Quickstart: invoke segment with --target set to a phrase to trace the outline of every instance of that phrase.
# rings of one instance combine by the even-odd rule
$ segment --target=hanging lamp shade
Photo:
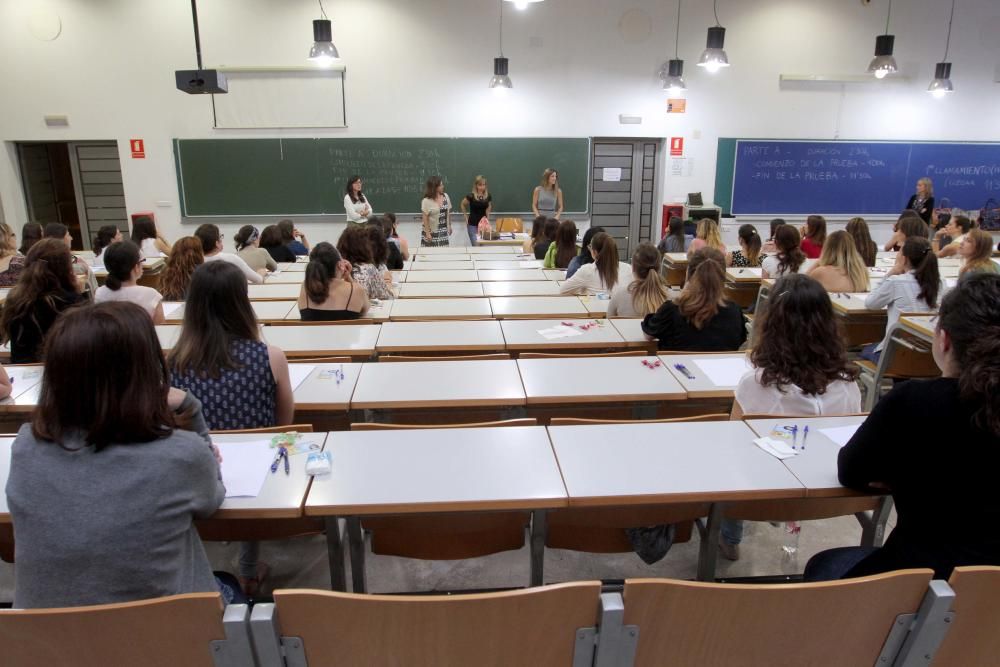
[[[489,88],[494,89],[512,89],[512,82],[508,74],[509,66],[509,60],[505,57],[501,56],[494,59],[494,73],[489,83]]]
[[[934,78],[928,87],[928,90],[933,96],[938,98],[943,97],[954,90],[953,85],[950,79],[951,69],[951,63],[947,62],[941,62],[936,64]]]
[[[668,61],[665,76],[662,76],[663,82],[663,89],[672,95],[680,94],[687,89],[685,81],[683,77],[683,69],[684,61],[680,59],[672,59]]]
[[[308,59],[313,62],[320,65],[327,65],[339,59],[339,53],[332,41],[332,24],[330,20],[326,19],[313,20],[313,33],[314,43],[310,50]]]
[[[706,48],[702,53],[697,64],[711,72],[715,72],[719,69],[730,65],[727,55],[724,49],[724,42],[726,29],[721,26],[713,26],[708,29]]]
[[[866,70],[877,78],[883,78],[887,75],[896,72],[898,68],[895,60],[893,56],[894,40],[894,35],[885,34],[877,36],[876,41],[875,53]]]

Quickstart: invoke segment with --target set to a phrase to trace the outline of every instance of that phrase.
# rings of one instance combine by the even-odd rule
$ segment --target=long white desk
[[[493,316],[499,319],[519,318],[523,319],[587,317],[588,311],[578,297],[568,296],[519,296],[517,297],[493,297],[489,299],[492,310]]]
[[[541,351],[564,351],[611,348],[625,348],[625,341],[608,320],[570,319],[545,319],[539,320],[505,319],[500,322],[508,350],[524,351],[528,350]],[[558,338],[548,338],[539,332],[561,326],[565,322],[571,325],[580,335]],[[589,327],[584,331],[583,326]]]
[[[478,282],[437,282],[433,283],[405,282],[399,286],[398,298],[429,298],[452,297],[484,297],[483,285]]]
[[[375,349],[375,345],[382,325],[374,324],[336,325],[331,326],[309,325],[286,325],[265,327],[262,332],[262,336],[265,341],[282,349],[288,357],[314,357],[348,355],[354,358],[371,356]]]
[[[559,286],[553,281],[537,281],[495,282],[491,281],[481,283],[484,294],[488,297],[544,296],[559,296]]]
[[[440,320],[463,319],[488,319],[493,317],[489,299],[483,298],[427,298],[423,299],[395,299],[390,320]]]
[[[437,271],[456,270],[473,271],[476,267],[472,261],[418,261],[412,263],[410,270],[415,271],[422,271],[433,270]]]
[[[278,283],[268,283],[248,286],[248,296],[251,301],[266,301],[297,300],[300,294],[302,287],[302,282],[294,283],[276,282]]]
[[[432,361],[381,363],[364,364],[355,388],[351,403],[352,409],[376,409],[389,410],[415,408],[430,408],[446,411],[459,407],[484,407],[502,409],[525,405],[525,395],[516,363],[512,360],[469,360],[465,361]]]
[[[376,346],[378,353],[426,352],[439,352],[443,354],[452,354],[456,352],[502,351],[505,346],[503,334],[499,323],[493,319],[481,321],[442,321],[408,322],[391,321],[382,325]]]
[[[732,398],[739,379],[735,370],[741,368],[745,371],[750,369],[749,361],[744,361],[741,367],[740,362],[747,359],[747,352],[739,352],[719,354],[690,352],[682,355],[658,355],[666,367],[681,384],[692,398]],[[722,361],[734,371],[731,375],[732,383],[716,384],[706,371],[697,364],[701,360],[710,363]],[[694,378],[686,376],[677,366],[684,366]]]
[[[656,359],[651,357],[575,357],[564,359],[518,359],[517,363],[525,390],[527,405],[563,404],[568,402],[589,403],[604,403],[685,400],[688,394],[663,365],[649,367]]]
[[[311,372],[294,388],[293,395],[296,411],[334,411],[347,412],[350,408],[350,403],[363,363],[307,364],[289,363],[289,368],[313,366]],[[339,378],[339,372],[343,373],[343,379]]]

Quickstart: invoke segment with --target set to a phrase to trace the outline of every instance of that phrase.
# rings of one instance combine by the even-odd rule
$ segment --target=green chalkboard
[[[245,139],[173,140],[182,213],[185,217],[226,216],[342,214],[345,183],[352,174],[362,175],[365,190],[377,212],[417,213],[427,177],[440,174],[455,205],[470,189],[475,175],[487,176],[496,212],[530,212],[532,189],[539,184],[543,170],[551,166],[559,171],[566,212],[588,211],[590,141],[586,138],[417,138],[390,139]]]

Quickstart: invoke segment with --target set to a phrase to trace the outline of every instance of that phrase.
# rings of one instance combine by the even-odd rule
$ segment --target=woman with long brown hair
[[[576,243],[577,227],[572,220],[560,221],[556,234],[555,242],[549,246],[543,261],[543,267],[547,269],[566,269],[579,251],[579,247]]]
[[[558,173],[555,169],[547,168],[543,173],[540,184],[534,188],[532,198],[532,210],[535,216],[542,216],[559,220],[560,216],[563,211],[563,194],[558,184]]]
[[[350,263],[342,259],[337,249],[327,242],[319,242],[311,251],[305,273],[304,282],[297,301],[302,321],[335,321],[357,319],[365,315],[369,307],[369,299],[364,287],[352,281]]]
[[[877,256],[877,245],[871,237],[867,222],[861,217],[852,217],[846,225],[845,230],[852,238],[855,244],[856,248],[866,267],[875,267]]]
[[[445,192],[444,183],[440,176],[432,176],[427,180],[423,198],[421,202],[422,222],[421,246],[448,246],[450,236],[453,230],[450,221],[450,216],[452,205],[449,195]]]
[[[602,231],[593,237],[590,248],[594,261],[581,267],[575,274],[561,285],[560,294],[573,295],[609,293],[622,281],[631,282],[631,266],[619,260],[618,250],[614,238]]]
[[[802,238],[801,245],[801,249],[808,259],[816,259],[820,257],[827,233],[827,224],[825,218],[819,215],[811,215],[807,217],[806,222],[801,231]]]
[[[204,256],[201,240],[191,235],[179,239],[175,242],[167,259],[165,268],[160,280],[160,292],[166,301],[185,301],[192,274],[204,261]]]
[[[964,261],[959,273],[960,277],[974,273],[984,272],[989,273],[1000,273],[1000,266],[992,260],[993,242],[991,234],[979,228],[971,228],[959,245],[958,254]]]
[[[669,290],[659,274],[660,255],[657,249],[648,241],[639,245],[633,255],[631,264],[633,279],[630,283],[620,282],[612,292],[607,313],[608,317],[643,317],[658,310],[669,297]]]
[[[798,273],[807,258],[800,248],[800,233],[791,225],[783,224],[776,229],[773,241],[777,253],[766,256],[762,264],[762,278],[778,278],[789,273]]]

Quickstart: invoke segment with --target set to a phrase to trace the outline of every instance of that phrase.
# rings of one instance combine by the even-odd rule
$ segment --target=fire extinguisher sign
[[[684,137],[670,137],[670,157],[682,157],[684,150]]]
[[[146,157],[144,147],[144,139],[130,139],[130,143],[131,157],[135,159],[143,159]]]

